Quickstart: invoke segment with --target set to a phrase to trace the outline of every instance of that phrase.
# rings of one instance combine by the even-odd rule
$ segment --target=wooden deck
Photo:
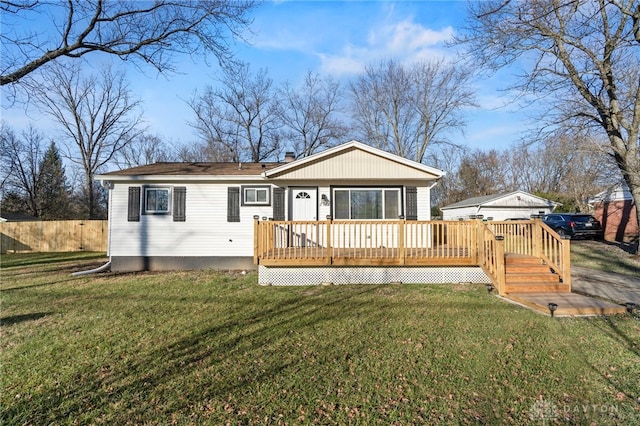
[[[563,239],[539,220],[485,223],[480,220],[460,221],[406,221],[402,218],[395,221],[334,221],[329,218],[325,221],[276,221],[255,219],[254,250],[254,264],[272,267],[314,267],[318,266],[355,267],[479,266],[489,278],[497,294],[515,303],[550,315],[549,303],[557,305],[554,316],[608,315],[625,313],[626,307],[595,298],[571,293],[570,241]]]
[[[484,222],[480,220],[456,221],[409,221],[402,218],[395,220],[333,220],[329,217],[324,221],[273,221],[255,217],[254,242],[254,264],[273,267],[332,266],[367,266],[374,267],[397,266],[478,266],[486,273],[501,296],[509,292],[536,291],[570,291],[571,286],[569,241],[563,239],[539,220],[502,222]],[[514,272],[513,265],[506,264],[506,253],[533,259],[545,268],[544,272]]]

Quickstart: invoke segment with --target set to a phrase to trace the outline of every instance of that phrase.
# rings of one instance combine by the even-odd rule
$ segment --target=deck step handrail
[[[570,239],[562,237],[547,225],[539,220],[540,230],[539,238],[540,244],[538,255],[553,271],[559,275],[562,283],[568,286],[569,291],[571,291],[571,267],[570,244]]]
[[[478,250],[479,252],[478,257],[479,265],[487,275],[496,289],[499,295],[505,294],[505,260],[504,237],[496,235],[493,229],[485,224],[478,228]]]

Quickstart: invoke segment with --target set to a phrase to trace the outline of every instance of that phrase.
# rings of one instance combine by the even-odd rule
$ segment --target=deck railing
[[[564,239],[540,220],[531,220],[527,221],[488,222],[487,225],[495,236],[504,236],[504,253],[509,253],[525,255],[541,258],[551,269],[559,275],[563,283],[571,287],[570,260],[570,240]]]
[[[260,220],[256,217],[254,233],[254,263],[269,266],[307,266],[320,265],[417,266],[424,265],[443,266],[472,265],[481,266],[493,282],[500,294],[504,294],[505,272],[505,253],[512,253],[540,257],[559,275],[564,283],[570,284],[570,252],[569,241],[565,240],[539,220],[500,222],[483,222],[479,220],[457,221],[407,221],[403,219],[393,220],[356,220],[288,221]]]
[[[254,262],[266,265],[283,265],[287,263],[299,265],[419,265],[473,265],[477,263],[475,222],[447,221],[363,220],[289,221],[260,220],[255,219]]]

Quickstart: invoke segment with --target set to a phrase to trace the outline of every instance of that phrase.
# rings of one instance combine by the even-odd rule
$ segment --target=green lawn
[[[636,277],[640,275],[640,255],[633,255],[627,252],[614,243],[599,241],[576,241],[571,241],[571,262],[572,266],[579,266],[608,272],[612,272]]]
[[[172,273],[104,274],[71,278],[70,271],[97,267],[105,259],[91,254],[49,255],[2,255],[1,289],[2,295],[0,402],[2,406],[0,424],[308,424],[511,423],[639,424],[640,412],[640,314],[602,318],[550,318],[500,300],[478,285],[367,285],[299,287],[259,287],[255,274],[235,275],[207,271]]]

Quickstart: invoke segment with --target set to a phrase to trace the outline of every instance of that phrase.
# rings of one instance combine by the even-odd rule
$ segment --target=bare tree
[[[640,7],[636,0],[568,0],[563,2],[548,0],[533,0],[526,2],[506,1],[472,3],[469,31],[458,40],[467,44],[472,55],[488,66],[499,68],[513,63],[520,58],[525,58],[530,67],[517,89],[534,93],[540,102],[549,101],[545,119],[547,126],[562,123],[577,124],[584,128],[596,129],[608,139],[610,153],[630,189],[636,204],[640,205],[640,56]],[[640,208],[636,214],[640,222]]]
[[[462,130],[465,124],[462,116],[463,108],[474,105],[473,95],[470,85],[472,74],[466,69],[443,61],[421,62],[408,67],[390,60],[375,66],[367,66],[363,75],[356,79],[350,86],[353,101],[353,111],[355,124],[365,140],[377,147],[407,158],[422,162],[429,144],[449,143],[448,135],[453,131]]]
[[[141,116],[138,111],[140,102],[132,97],[127,81],[123,73],[114,72],[109,68],[104,68],[99,75],[93,75],[83,78],[79,66],[72,66],[68,68],[53,67],[47,84],[33,95],[44,112],[52,117],[60,127],[67,146],[67,155],[70,161],[81,166],[84,174],[84,194],[87,204],[87,213],[90,218],[94,218],[96,213],[97,197],[93,180],[95,175],[103,166],[112,161],[118,152],[144,131],[141,127]]]
[[[44,156],[46,148],[44,144],[44,135],[32,126],[23,131],[21,136],[16,135],[12,128],[3,121],[0,127],[0,147],[2,171],[2,188],[3,198],[10,193],[20,198],[21,209],[36,217],[40,217],[39,189],[40,179],[39,181],[40,166]]]
[[[151,65],[161,72],[174,70],[173,53],[195,54],[211,53],[221,62],[226,62],[230,57],[229,40],[235,36],[240,36],[249,23],[248,13],[255,7],[254,1],[226,0],[198,1],[194,0],[157,0],[152,2],[96,0],[46,2],[34,0],[0,0],[3,23],[3,29],[0,35],[2,54],[0,85],[15,83],[47,63],[64,58],[78,58],[93,52],[101,52],[118,56],[125,60],[137,60],[141,63]],[[43,26],[36,29],[29,23],[37,20]]]
[[[271,81],[265,69],[260,69],[256,74],[252,73],[248,64],[237,64],[226,68],[220,81],[221,87],[215,88],[208,86],[202,95],[195,94],[189,103],[197,118],[190,124],[210,147],[213,152],[222,152],[224,156],[230,156],[232,161],[245,161],[258,162],[277,156],[280,149],[281,139],[280,129],[282,125],[280,119],[278,100]]]
[[[282,99],[281,118],[287,133],[287,137],[297,158],[311,155],[320,149],[333,146],[342,141],[347,133],[347,127],[339,120],[341,97],[340,84],[330,78],[323,79],[317,74],[308,71],[303,83],[299,89],[292,88],[289,84],[285,84],[280,91],[280,98]]]
[[[448,145],[439,145],[436,149],[429,150],[426,156],[426,163],[438,169],[445,171],[446,175],[438,181],[437,185],[431,190],[432,208],[434,216],[441,216],[438,208],[450,204],[459,200],[457,191],[459,187],[458,176],[458,168],[465,153],[463,148],[459,146],[446,144]]]
[[[131,139],[129,143],[119,149],[114,161],[120,169],[127,168],[150,164],[158,162],[164,162],[171,161],[173,157],[170,149],[166,142],[160,136],[150,134],[145,132],[139,134],[135,137]]]
[[[467,152],[462,159],[457,174],[457,179],[458,187],[455,192],[457,196],[455,201],[459,201],[467,198],[495,194],[505,192],[512,189],[508,185],[505,175],[505,168],[502,166],[506,163],[505,158],[507,154],[492,150],[487,151],[473,150]]]
[[[175,155],[177,161],[188,162],[230,162],[235,161],[231,153],[219,145],[216,145],[199,142],[195,142],[188,145],[182,145],[177,148]]]

